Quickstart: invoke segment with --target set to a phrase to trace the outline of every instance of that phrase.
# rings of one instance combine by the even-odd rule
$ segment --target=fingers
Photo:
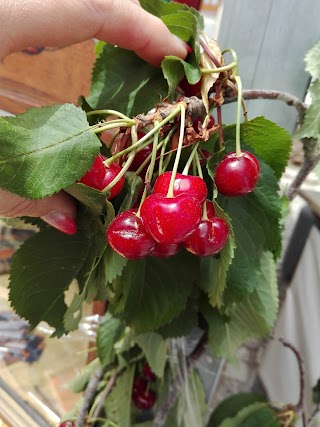
[[[67,234],[74,234],[76,231],[76,225],[75,221],[76,213],[76,207],[72,198],[65,193],[61,192],[41,200],[28,200],[14,194],[1,190],[0,191],[0,215],[7,217],[19,217],[23,216],[38,217],[42,217],[42,219],[54,227]]]
[[[98,38],[126,49],[133,50],[144,59],[152,64],[159,65],[165,55],[174,55],[184,58],[187,54],[185,43],[171,34],[161,20],[148,13],[141,8],[137,0],[29,0],[0,0],[0,30],[2,55],[31,46],[61,46],[68,45],[92,38]]]

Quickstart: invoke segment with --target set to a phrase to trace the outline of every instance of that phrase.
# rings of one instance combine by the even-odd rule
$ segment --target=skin
[[[185,43],[172,35],[162,21],[143,10],[137,0],[0,0],[0,60],[4,59],[7,55],[30,46],[64,46],[95,38],[114,44],[126,49],[132,50],[149,63],[159,66],[165,55],[174,55],[184,58],[187,54]],[[0,215],[8,217],[25,216],[43,217],[51,212],[64,212],[68,217],[75,218],[76,214],[75,206],[71,198],[66,194],[62,192],[41,200],[30,201],[0,189]]]

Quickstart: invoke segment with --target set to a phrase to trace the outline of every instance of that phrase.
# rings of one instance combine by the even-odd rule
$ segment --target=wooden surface
[[[43,105],[50,105],[56,103],[63,103],[67,102],[76,103],[79,95],[87,95],[89,91],[92,65],[95,57],[93,41],[89,41],[60,49],[46,48],[41,53],[32,55],[22,52],[18,52],[7,57],[0,64],[0,109],[13,113],[20,113],[31,107],[39,107]]]
[[[309,76],[305,71],[304,57],[306,53],[320,38],[319,18],[320,14],[320,0],[314,0],[224,0],[224,8],[219,37],[219,41],[222,48],[232,48],[236,51],[239,61],[239,72],[243,82],[244,89],[254,88],[259,89],[274,89],[291,93],[303,99],[309,83]],[[295,128],[296,116],[294,109],[275,101],[255,101],[247,102],[250,118],[263,115],[291,131]],[[229,106],[224,110],[230,110],[224,116],[227,122],[236,122],[235,106]]]

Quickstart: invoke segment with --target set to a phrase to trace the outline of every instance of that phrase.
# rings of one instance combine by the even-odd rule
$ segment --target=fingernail
[[[193,53],[193,49],[189,44],[185,43],[185,46],[187,50],[188,54],[192,54]]]
[[[53,211],[46,215],[41,217],[44,221],[53,227],[62,232],[66,234],[71,235],[75,234],[77,229],[76,227],[76,223],[74,219],[66,213],[57,211]]]
[[[172,36],[176,39],[177,43],[178,44],[179,44],[181,48],[183,48],[185,52],[190,53],[190,46],[184,41],[177,36],[175,35]]]

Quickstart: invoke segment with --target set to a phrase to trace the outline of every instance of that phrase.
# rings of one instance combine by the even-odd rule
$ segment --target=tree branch
[[[153,423],[153,427],[163,427],[170,411],[173,407],[178,397],[180,391],[183,385],[187,379],[190,373],[196,362],[203,353],[205,349],[208,339],[207,333],[204,333],[196,346],[190,355],[187,359],[187,370],[182,375],[176,375],[169,387],[169,390],[166,397],[158,409],[155,415]]]
[[[93,413],[92,420],[90,421],[93,421],[97,419],[102,411],[104,407],[105,402],[108,396],[112,390],[116,382],[118,376],[118,372],[114,370],[114,372],[111,376],[106,386],[99,396],[99,401]]]

